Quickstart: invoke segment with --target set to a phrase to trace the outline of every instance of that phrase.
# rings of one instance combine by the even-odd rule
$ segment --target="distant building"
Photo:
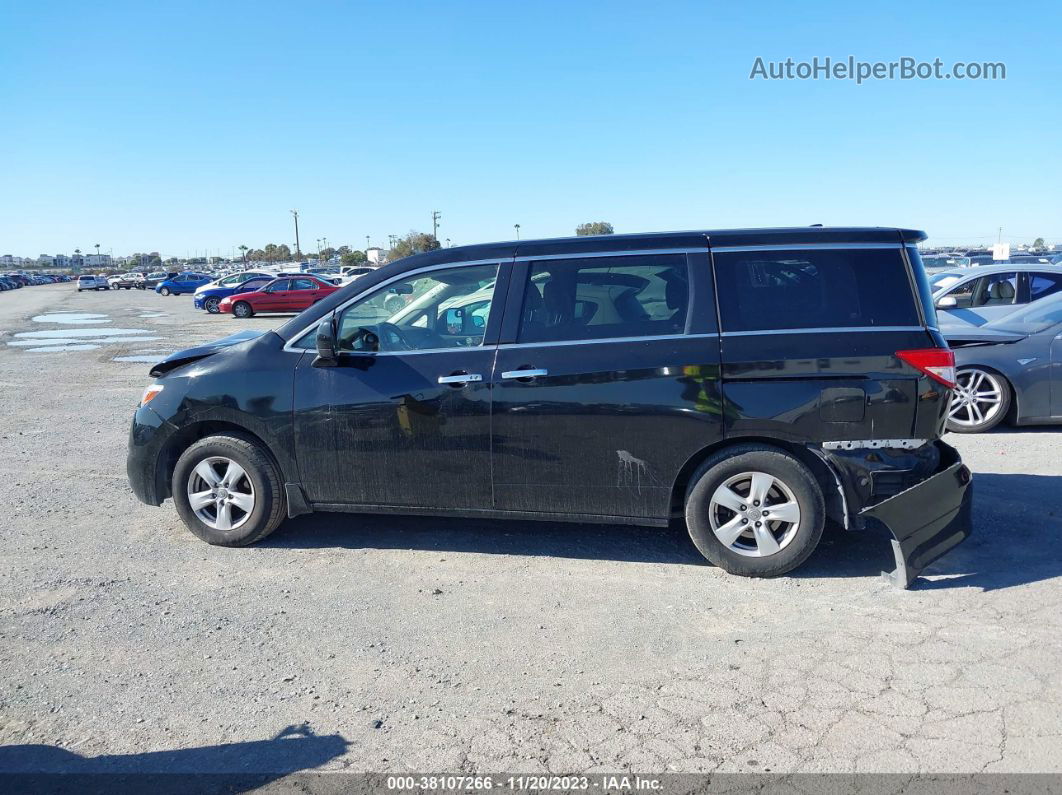
[[[0,256],[0,267],[8,268],[21,267],[24,263],[24,258],[7,254]]]
[[[104,268],[112,266],[112,257],[108,254],[92,254],[83,256],[83,266],[92,268],[97,267]]]

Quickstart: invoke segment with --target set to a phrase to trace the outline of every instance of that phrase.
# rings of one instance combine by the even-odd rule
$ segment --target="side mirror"
[[[314,367],[332,367],[337,366],[339,359],[338,343],[333,316],[329,316],[321,321],[317,328],[316,335],[316,344],[317,356],[312,363]]]
[[[957,299],[952,296],[945,296],[936,301],[936,307],[940,309],[949,309],[957,307]]]

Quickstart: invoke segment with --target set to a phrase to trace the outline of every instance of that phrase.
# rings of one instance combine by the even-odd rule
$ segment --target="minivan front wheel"
[[[284,518],[285,504],[279,471],[270,457],[257,443],[237,435],[219,434],[202,439],[190,446],[179,458],[172,476],[171,490],[178,513],[188,528],[199,538],[213,545],[236,547],[253,544],[273,532]]]
[[[753,577],[770,577],[782,575],[798,567],[812,554],[821,537],[825,519],[824,498],[815,477],[801,461],[781,450],[753,445],[743,445],[718,452],[705,461],[694,474],[687,492],[685,511],[687,524],[693,542],[707,559],[729,573]]]

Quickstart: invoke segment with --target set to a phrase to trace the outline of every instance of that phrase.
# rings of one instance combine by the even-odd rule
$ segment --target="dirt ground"
[[[272,327],[277,317],[238,321],[194,311],[189,296],[163,298],[151,292],[78,293],[68,284],[0,292],[0,770],[33,745],[58,763],[108,756],[143,770],[161,764],[226,765],[208,752],[227,743],[260,749],[238,762],[252,770],[278,763],[263,747],[285,730],[308,742],[284,746],[284,764],[325,770],[426,771],[1062,771],[1062,429],[1007,429],[981,436],[951,438],[976,474],[975,536],[936,564],[911,592],[894,591],[877,573],[892,566],[887,536],[830,533],[808,564],[789,578],[761,581],[731,577],[705,564],[682,533],[661,529],[327,514],[292,519],[260,546],[238,550],[205,546],[182,527],[170,503],[156,509],[136,502],[125,480],[125,447],[130,418],[148,378],[145,360],[244,328]],[[18,333],[65,330],[76,342],[63,351]],[[43,313],[87,313],[107,316],[59,323]]]

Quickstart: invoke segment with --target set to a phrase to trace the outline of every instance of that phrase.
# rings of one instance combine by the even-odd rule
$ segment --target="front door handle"
[[[529,379],[548,375],[548,369],[516,369],[518,370],[505,371],[500,374],[503,379]]]
[[[438,377],[438,384],[457,385],[468,383],[482,382],[482,374],[458,373],[445,376]]]

